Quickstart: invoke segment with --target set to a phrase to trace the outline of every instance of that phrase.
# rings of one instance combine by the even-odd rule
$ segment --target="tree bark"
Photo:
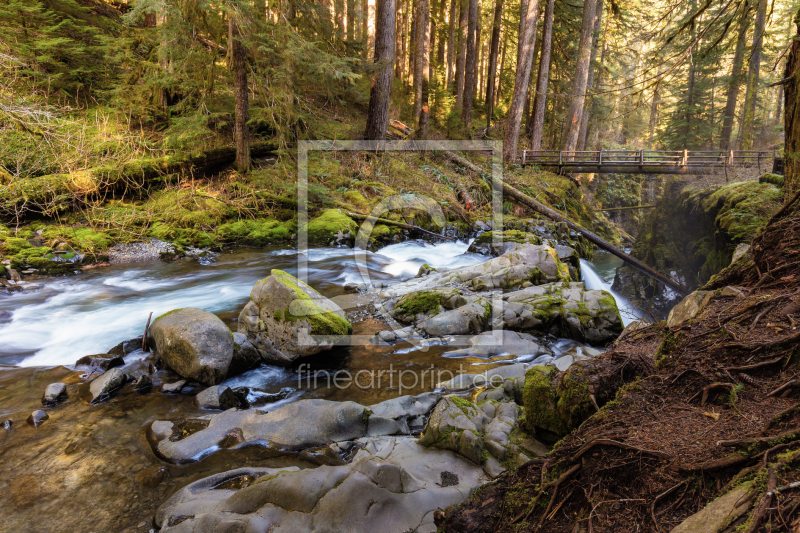
[[[531,150],[541,150],[548,88],[552,46],[552,37],[554,10],[554,0],[548,0],[545,10],[541,51],[536,87],[532,109],[531,125]]]
[[[785,147],[784,174],[785,178],[783,191],[785,202],[790,201],[800,189],[800,39],[800,22],[797,26],[798,31],[792,43],[783,77],[790,80],[785,84],[784,103]]]
[[[525,29],[526,20],[528,5],[529,0],[520,0],[520,18],[519,25],[517,53],[516,59],[516,63],[517,69],[522,63],[521,57],[523,44],[522,39]]]
[[[502,21],[503,0],[496,0],[495,4],[489,60],[486,90],[486,97],[485,97],[487,108],[486,120],[488,132],[491,127],[491,123],[493,116],[494,108],[495,86],[500,45],[500,36]]]
[[[520,45],[521,49],[515,81],[514,90],[507,123],[503,149],[503,157],[506,164],[514,161],[516,156],[523,109],[529,82],[533,50],[536,33],[536,25],[539,14],[539,0],[529,0],[525,17],[524,32],[520,37]]]
[[[428,47],[427,51],[428,57],[427,61],[428,79],[428,83],[432,82],[435,76],[434,69],[434,59],[433,55],[435,50],[436,38],[436,30],[437,26],[434,8],[437,7],[434,0],[427,0],[428,4],[426,31],[428,38]],[[439,0],[440,5],[444,0]]]
[[[459,0],[451,0],[448,23],[449,31],[447,49],[447,67],[446,86],[448,91],[452,91],[454,74],[454,50],[456,43],[455,35],[457,6],[458,6]]]
[[[602,68],[599,66],[594,66],[599,46],[604,4],[603,0],[597,0],[595,19],[592,41],[589,76],[587,82],[587,87],[591,87],[595,93],[596,91],[594,84],[595,72]],[[588,123],[590,116],[590,110],[593,106],[594,96],[591,101],[587,100],[584,105],[580,125],[578,137],[577,150],[582,151],[586,149],[586,145],[588,130]]]
[[[229,47],[231,51],[231,67],[233,71],[234,79],[235,110],[234,129],[234,135],[236,151],[235,165],[238,172],[245,173],[250,170],[250,138],[247,123],[249,116],[249,101],[247,75],[247,52],[241,40],[241,34],[237,22],[237,14],[231,13],[229,17]]]
[[[413,77],[414,101],[413,116],[418,119],[420,118],[420,112],[422,104],[422,83],[423,75],[427,75],[427,68],[423,59],[428,44],[428,40],[425,38],[426,32],[426,25],[424,22],[426,18],[425,12],[429,9],[428,4],[428,0],[416,0],[416,6],[414,18],[415,22],[414,27],[415,31],[414,38],[414,64]],[[423,74],[424,69],[426,72]]]
[[[748,1],[745,2],[738,29],[738,35],[734,55],[731,73],[727,91],[726,104],[724,114],[723,125],[720,136],[720,150],[731,150],[731,138],[735,116],[736,107],[742,78],[742,68],[748,28],[750,22]]]
[[[394,58],[395,46],[395,37],[394,33],[396,20],[395,0],[376,0],[376,17],[375,54],[374,59],[379,68],[372,83],[370,98],[368,106],[367,121],[365,135],[366,139],[379,140],[385,140],[388,123],[389,104],[392,82],[392,62]]]
[[[570,107],[567,117],[567,132],[564,144],[564,150],[571,151],[576,149],[580,127],[581,119],[585,102],[591,55],[592,32],[595,25],[596,9],[597,0],[584,0],[583,18],[580,36],[575,74]]]
[[[756,105],[763,41],[768,3],[768,0],[759,0],[755,22],[753,40],[746,83],[746,94],[742,119],[741,146],[742,151],[752,149],[753,143]]]
[[[475,84],[476,43],[476,37],[478,10],[478,0],[468,0],[469,4],[469,19],[467,31],[466,62],[462,108],[462,121],[465,127],[469,129],[471,125],[471,118]]]
[[[455,74],[456,82],[456,108],[460,110],[463,106],[464,88],[465,77],[467,24],[468,20],[468,4],[469,0],[459,0],[459,18],[457,40],[457,49],[456,70]]]
[[[428,137],[429,117],[429,95],[430,73],[430,48],[432,45],[431,38],[432,30],[430,22],[430,9],[429,0],[418,0],[420,6],[422,6],[419,11],[418,26],[422,28],[418,35],[420,43],[417,48],[420,53],[416,60],[421,64],[415,68],[421,73],[420,94],[420,108],[417,115],[418,119],[418,129],[416,137],[419,139],[424,139]]]
[[[657,121],[659,107],[661,94],[660,80],[654,87],[654,90],[651,105],[649,123],[649,145],[651,149],[654,149],[654,143],[655,128]],[[660,68],[659,77],[663,71]]]
[[[355,41],[356,15],[356,0],[347,0],[346,5],[347,9],[346,18],[346,39],[348,44],[352,45]]]

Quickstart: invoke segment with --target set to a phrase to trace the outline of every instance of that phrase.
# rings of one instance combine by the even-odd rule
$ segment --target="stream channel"
[[[296,275],[298,251],[278,248],[224,252],[208,263],[186,260],[116,265],[71,276],[26,282],[23,290],[0,298],[0,424],[10,419],[11,429],[0,431],[0,531],[149,531],[154,509],[181,486],[214,473],[246,465],[275,466],[311,466],[300,458],[245,452],[213,456],[203,462],[186,465],[167,465],[154,456],[144,430],[155,419],[176,419],[204,414],[191,401],[198,388],[166,400],[159,392],[141,395],[128,386],[107,402],[90,406],[88,385],[74,369],[75,360],[85,355],[103,353],[122,341],[141,334],[150,311],[154,317],[176,308],[197,307],[217,314],[235,332],[238,313],[247,302],[253,285],[276,267]],[[447,357],[448,345],[377,344],[367,343],[339,348],[303,361],[316,371],[403,369],[477,373],[510,362],[533,361],[537,356]],[[297,367],[284,368],[264,365],[223,382],[232,387],[247,386],[273,393],[284,391],[284,398],[261,409],[270,410],[300,398],[320,398],[371,405],[403,394],[417,394],[435,389],[431,379],[399,389],[397,385],[375,389],[328,387],[324,379],[316,384],[298,378]],[[372,284],[389,283],[414,277],[423,263],[436,267],[456,267],[484,262],[490,257],[467,252],[468,242],[430,244],[420,241],[407,241],[367,253],[367,270]],[[351,249],[345,248],[318,248],[307,251],[308,283],[330,299],[344,295],[344,284],[364,282]],[[581,260],[583,279],[589,289],[609,290],[615,269],[622,262],[604,252],[595,253],[595,264]],[[36,430],[24,421],[33,410],[41,408],[40,397],[48,383],[61,381],[70,388],[70,400],[48,410],[50,419]],[[348,311],[356,335],[370,336],[389,327],[357,304]],[[556,357],[579,344],[569,339],[542,339]],[[615,295],[625,325],[641,315],[619,296]],[[140,351],[125,356],[127,366],[146,354]]]

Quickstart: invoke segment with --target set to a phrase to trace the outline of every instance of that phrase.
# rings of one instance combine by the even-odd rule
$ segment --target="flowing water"
[[[605,251],[599,250],[594,253],[593,262],[581,259],[581,277],[587,289],[607,290],[615,299],[620,312],[620,316],[625,326],[633,321],[642,319],[644,315],[643,311],[632,304],[628,300],[611,289],[614,280],[614,276],[617,268],[623,265],[623,261],[617,257]]]
[[[105,352],[121,341],[141,334],[149,312],[155,316],[178,307],[198,307],[216,313],[235,331],[237,317],[256,281],[267,276],[274,267],[295,274],[301,251],[282,249],[225,252],[209,264],[185,261],[119,265],[66,277],[25,283],[24,291],[0,297],[0,423],[10,419],[14,425],[0,434],[0,531],[58,532],[65,531],[149,531],[154,509],[177,489],[203,476],[241,466],[311,465],[298,456],[272,457],[254,449],[211,457],[199,464],[167,465],[154,456],[146,438],[146,429],[153,420],[192,417],[209,414],[195,407],[191,394],[165,396],[155,391],[142,396],[127,386],[108,402],[90,406],[87,377],[70,367],[80,356]],[[338,348],[303,361],[322,376],[317,384],[300,377],[299,368],[263,366],[226,381],[230,387],[245,385],[275,392],[290,386],[294,392],[283,402],[312,397],[353,401],[368,405],[404,394],[414,394],[435,389],[434,372],[475,373],[515,360],[530,360],[535,356],[483,358],[442,356],[449,348],[446,340],[429,346],[404,343],[389,345],[362,344]],[[435,244],[409,241],[366,254],[366,269],[360,269],[352,249],[324,248],[306,251],[308,282],[327,297],[344,298],[343,284],[367,282],[378,284],[413,277],[423,263],[437,267],[454,267],[484,262],[487,256],[466,253],[469,242]],[[338,371],[377,371],[390,368],[414,373],[431,372],[422,382],[393,382],[370,388],[329,386],[325,378]],[[47,384],[59,381],[67,384],[70,400],[47,410],[50,419],[37,429],[25,423],[28,414],[41,407],[40,397]],[[354,323],[354,334],[369,336],[388,327],[382,320],[364,314],[355,302],[349,311]],[[583,262],[584,279],[590,288],[610,289],[600,268]],[[576,342],[551,339],[550,348],[557,354],[574,346]],[[126,355],[126,364],[134,364],[142,352]]]

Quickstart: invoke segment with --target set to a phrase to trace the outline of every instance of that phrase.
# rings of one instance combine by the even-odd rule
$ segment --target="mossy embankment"
[[[547,532],[578,531],[587,528],[597,531],[669,531],[684,523],[679,531],[790,531],[789,524],[797,524],[800,499],[795,487],[800,480],[800,445],[797,372],[800,363],[795,315],[800,309],[800,295],[795,291],[800,272],[800,212],[797,207],[770,219],[765,231],[752,238],[752,259],[738,263],[708,287],[708,302],[697,315],[669,328],[663,323],[630,329],[608,352],[560,372],[543,369],[529,369],[524,390],[526,427],[538,437],[562,437],[545,460],[527,464],[473,494],[465,504],[449,509],[436,521],[440,531],[448,533],[536,531]],[[727,503],[720,497],[739,489],[743,493]],[[710,505],[716,508],[699,519],[695,514]]]
[[[769,218],[780,206],[782,193],[770,180],[743,182],[702,189],[683,187],[679,180],[668,184],[656,207],[645,218],[640,228],[632,254],[660,271],[679,271],[689,287],[696,287],[704,283],[730,263],[737,244],[747,243],[762,230]]]
[[[255,167],[245,175],[224,169],[207,174],[191,173],[183,163],[193,156],[177,154],[131,161],[120,166],[93,167],[92,172],[13,176],[0,189],[0,196],[15,205],[25,205],[26,191],[47,191],[47,204],[15,215],[6,209],[0,241],[0,255],[17,269],[35,267],[42,273],[72,272],[77,265],[55,264],[69,254],[81,255],[83,262],[103,262],[108,248],[117,243],[155,238],[176,244],[177,248],[198,247],[289,245],[297,241],[298,184],[296,159],[293,150],[278,151],[267,158],[255,160]],[[365,154],[312,152],[309,158],[307,195],[308,201],[308,243],[314,245],[351,244],[359,224],[347,216],[347,212],[368,214],[387,198],[394,196],[433,198],[453,231],[464,237],[473,231],[473,221],[492,219],[490,190],[484,181],[434,154],[408,153]],[[512,167],[508,176],[522,189],[543,196],[539,198],[581,224],[617,241],[612,226],[583,196],[572,180],[532,169]],[[511,202],[503,203],[504,227],[525,229],[535,225],[552,226],[550,221],[529,213]],[[384,213],[384,218],[441,232],[427,211],[411,207]],[[395,226],[377,224],[369,241],[377,247],[400,240],[406,233]],[[469,213],[460,202],[455,177],[463,183],[476,203]],[[130,171],[146,167],[153,171],[148,182],[127,179]],[[101,191],[97,180],[111,180],[117,185]],[[84,176],[86,186],[79,186],[76,176]],[[343,132],[356,125],[340,124]]]

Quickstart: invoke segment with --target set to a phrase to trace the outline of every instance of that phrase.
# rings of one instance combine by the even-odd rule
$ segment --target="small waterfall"
[[[598,290],[604,290],[610,293],[615,299],[620,312],[621,318],[625,326],[632,322],[643,318],[644,314],[642,310],[632,305],[628,300],[611,289],[612,284],[604,281],[597,273],[593,264],[586,260],[581,259],[581,279],[585,284],[587,289]]]

